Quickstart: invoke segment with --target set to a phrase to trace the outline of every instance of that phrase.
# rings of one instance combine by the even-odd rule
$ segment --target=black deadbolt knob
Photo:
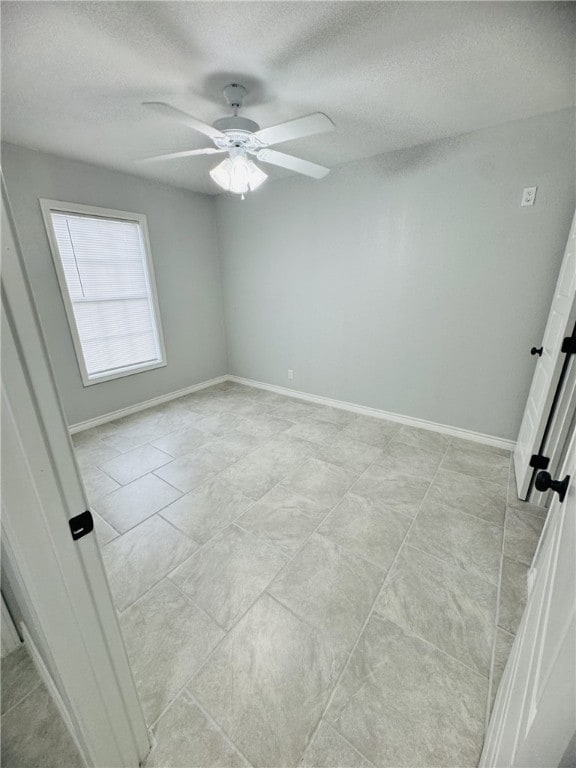
[[[559,494],[558,495],[561,503],[563,501],[567,491],[570,480],[570,476],[568,475],[562,480],[553,480],[551,475],[549,472],[542,470],[536,476],[535,483],[536,489],[542,492],[551,490]]]
[[[530,352],[532,356],[537,355],[541,357],[543,352],[543,346],[540,347],[540,348],[539,348],[534,347],[536,346],[532,347]]]

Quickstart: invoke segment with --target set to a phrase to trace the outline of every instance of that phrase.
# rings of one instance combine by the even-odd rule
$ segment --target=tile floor
[[[1,661],[1,751],[0,764],[5,768],[81,768],[81,762],[77,750],[51,697],[41,680],[25,647],[21,646]]]
[[[508,452],[243,386],[227,383],[74,436],[77,456],[95,515],[96,528],[143,708],[155,742],[147,767],[251,766],[255,768],[389,766],[476,766],[481,751],[485,722],[524,607],[526,574],[544,521],[544,510],[517,501]],[[21,727],[26,695],[1,718],[12,715],[11,729]],[[3,765],[36,765],[29,758]]]

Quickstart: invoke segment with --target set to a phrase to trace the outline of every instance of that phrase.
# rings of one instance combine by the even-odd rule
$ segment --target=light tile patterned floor
[[[526,574],[544,521],[543,510],[516,500],[508,452],[228,382],[73,437],[96,520],[96,528],[146,717],[156,740],[147,767],[253,766],[257,768],[407,766],[476,766],[482,745],[485,721],[524,607]]]
[[[41,680],[25,647],[20,647],[2,660],[1,667],[2,708],[1,725],[1,765],[6,768],[81,768],[81,760],[74,744],[53,700]]]

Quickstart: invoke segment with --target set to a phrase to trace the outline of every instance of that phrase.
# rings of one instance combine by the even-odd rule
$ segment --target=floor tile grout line
[[[438,468],[435,475],[422,499],[417,512],[408,528],[387,572],[380,589],[377,594],[373,602],[370,610],[349,653],[349,656],[334,684],[316,726],[313,730],[306,746],[311,743],[318,729],[320,723],[325,716],[334,698],[335,693],[352,659],[361,638],[374,612],[376,604],[387,584],[394,567],[403,548],[406,540],[418,516],[418,514],[434,482],[440,468]],[[299,759],[301,760],[306,748],[305,748]]]
[[[117,488],[104,495],[109,495],[109,493],[112,493],[118,490],[120,490],[120,488],[124,487],[122,484],[117,481],[109,474],[99,466],[95,465],[91,465],[109,479],[116,483],[121,487]],[[80,473],[81,475],[81,470]]]
[[[221,474],[253,453],[265,447],[270,442],[278,438],[291,428],[287,428],[271,435],[263,439],[262,443],[260,443],[246,453],[236,458],[229,464],[221,469],[217,470],[214,474],[203,480],[197,485],[187,491],[183,491],[168,481],[160,478],[171,485],[182,494],[185,495],[197,490],[206,483],[217,478]],[[218,437],[212,435],[213,439],[218,442],[225,444],[226,435],[222,435]],[[186,454],[182,454],[179,459],[194,453],[193,451]],[[258,438],[250,433],[244,433],[246,437],[250,436]],[[151,471],[155,474],[154,470]]]
[[[117,456],[107,460],[101,464],[95,466],[105,472],[107,471],[103,469],[103,465],[119,459],[124,458],[128,456],[128,454],[146,447],[152,447],[156,451],[158,451],[168,457],[169,457],[169,461],[165,463],[170,463],[174,458],[170,453],[158,447],[153,445],[152,442],[148,442],[140,446],[139,446],[124,453],[121,453]],[[124,484],[129,484],[130,480],[129,482]]]
[[[209,712],[202,704],[192,691],[191,692],[186,685],[184,691],[185,693],[193,704],[200,710],[207,719],[216,729],[230,744],[241,757],[246,761],[247,765],[253,767],[253,764],[239,748],[236,743],[226,731],[213,717]]]
[[[147,471],[142,474],[132,478],[130,480],[123,482],[114,477],[106,470],[99,466],[97,468],[117,483],[121,487],[109,493],[113,493],[116,492],[124,488],[141,479],[147,475],[155,473],[155,470],[166,466],[174,460],[171,456],[170,460]],[[142,447],[152,447],[149,442]]]
[[[334,539],[329,535],[317,529],[315,535],[320,536],[329,541],[334,546],[342,550],[349,555],[377,569],[382,572],[387,573],[387,567],[370,559],[370,558],[349,548],[346,543],[342,543]],[[329,516],[334,512],[337,507],[336,506],[322,522],[322,524],[326,521]]]
[[[0,720],[4,718],[8,714],[21,704],[33,693],[39,688],[43,686],[43,682],[40,678],[34,687],[23,696],[14,704],[1,714]],[[25,647],[24,642],[21,646],[25,648],[27,655],[28,651]]]
[[[198,549],[189,556],[191,557],[199,551],[204,545],[196,540],[194,537],[178,528],[174,523],[167,518],[161,513],[167,508],[165,507],[156,513],[160,518],[174,529],[178,533],[186,537],[195,544],[197,545]]]
[[[200,550],[204,548],[209,544],[220,534],[232,525],[235,524],[243,530],[250,534],[261,542],[263,541],[257,537],[251,532],[242,527],[238,522],[244,514],[248,512],[266,496],[282,483],[285,478],[283,477],[261,496],[256,499],[251,499],[251,503],[236,517],[232,519],[224,525],[216,530],[212,536],[203,543],[199,545],[199,549],[190,556],[187,560],[199,553]],[[284,554],[283,550],[272,542],[269,542],[273,547]],[[179,533],[185,533],[179,528],[172,523],[171,524]],[[303,459],[294,469],[298,469],[307,459]],[[188,536],[194,543],[198,543],[193,537],[188,534],[183,534]],[[166,507],[158,513],[167,522],[169,522],[161,513]],[[245,498],[251,498],[247,496]]]
[[[114,538],[102,545],[100,545],[102,549],[102,547],[109,543],[123,534],[119,531],[107,520],[94,508],[92,504],[90,504],[91,512],[96,515],[117,534]]]
[[[231,631],[242,619],[262,594],[267,591],[267,590],[270,585],[276,578],[290,563],[311,537],[326,518],[337,505],[337,504],[328,510],[317,527],[308,537],[294,553],[274,575],[250,605],[248,609],[242,614],[228,631]],[[219,532],[235,524],[238,525],[237,521],[263,498],[269,493],[282,484],[285,479],[285,476],[268,491],[264,494],[238,516],[222,529]],[[294,471],[303,466],[308,459],[304,458],[292,471]],[[246,531],[248,533],[259,542],[262,540],[255,536],[252,532]],[[286,554],[276,545],[271,544],[274,548],[283,554]],[[213,540],[214,536],[206,543],[207,544]],[[243,529],[242,526],[237,526]]]
[[[386,583],[400,551],[409,532],[414,522],[416,515],[410,524],[403,539],[389,568],[386,572],[383,582],[372,604],[371,608],[365,621],[361,627],[358,635],[354,643],[348,652],[348,656],[342,669],[336,680],[328,697],[327,702],[317,722],[299,759],[299,763],[307,748],[314,738],[320,723],[324,717],[333,699],[336,690],[351,660],[353,654],[364,631],[373,612],[376,603]],[[352,493],[355,486],[376,462],[375,458],[356,479],[341,498],[339,503],[350,493]],[[433,481],[431,481],[421,503],[422,504],[431,486]],[[393,438],[391,437],[382,449],[383,450],[389,445]],[[330,514],[337,505],[328,513]]]
[[[160,512],[164,511],[170,504],[162,508],[158,513],[161,517],[172,525],[178,532],[183,533],[195,543],[199,544],[199,550],[193,553],[190,557],[194,556],[199,551],[209,544],[213,539],[231,525],[237,522],[244,514],[250,510],[257,504],[269,493],[282,483],[285,478],[283,477],[269,489],[261,496],[256,499],[254,499],[244,494],[245,498],[251,499],[251,503],[244,509],[242,511],[238,516],[234,518],[224,525],[216,530],[214,534],[204,543],[200,543],[189,534],[187,534],[170,521],[165,518]],[[216,475],[207,479],[201,484],[192,490],[199,490],[203,485],[207,485],[208,483],[213,481],[216,477]],[[297,466],[289,471],[293,471],[299,468],[307,459],[306,458],[299,462]],[[270,441],[268,439],[265,443],[257,447],[262,447]],[[224,472],[228,467],[220,471]],[[187,492],[192,493],[193,491]]]
[[[492,691],[494,679],[494,670],[496,651],[496,646],[499,626],[498,626],[500,606],[502,582],[503,562],[503,555],[500,556],[500,563],[498,585],[496,607],[493,626],[493,639],[489,671],[489,681],[486,704],[485,717],[485,731],[487,729],[491,713],[491,709]]]
[[[506,489],[504,483],[498,483],[484,477],[476,475],[472,475],[446,466],[444,466],[442,462],[439,467],[441,471],[463,476],[479,482],[488,484],[502,490]],[[507,496],[507,490],[506,493]]]
[[[183,588],[167,575],[165,577],[168,582],[175,587],[186,600],[194,607],[200,611],[223,632],[225,637],[229,632],[229,630],[224,627],[212,616],[189,595],[182,589]],[[218,642],[218,645],[224,638],[223,636]]]
[[[204,665],[204,661],[202,665],[186,678],[186,682],[180,687],[168,703],[150,724],[147,724],[147,730],[150,734],[159,722],[182,694],[187,694],[203,713],[217,728],[226,738],[245,760],[246,759],[235,743],[208,711],[202,706],[193,693],[188,687],[192,680],[200,671]],[[228,633],[225,633],[224,637],[220,639],[207,658],[209,658],[226,637]],[[251,765],[250,761],[247,762]]]
[[[289,557],[278,545],[274,545],[273,542],[266,540],[261,539],[257,536],[250,530],[243,527],[239,524],[238,520],[240,520],[244,513],[238,517],[234,519],[227,527],[228,528],[233,526],[237,528],[246,534],[258,544],[268,546],[278,554],[284,555],[285,557]]]
[[[378,767],[368,758],[345,736],[338,731],[335,726],[328,721],[323,718],[320,719],[319,726],[323,721],[326,726],[332,730],[339,737],[367,763],[374,768]],[[312,741],[311,739],[306,749],[302,755],[301,760],[304,756],[308,748],[311,745]]]
[[[120,537],[129,533],[134,530],[143,523],[149,520],[156,515],[159,515],[165,508],[169,506],[173,503],[179,499],[173,499],[172,501],[168,502],[164,505],[151,513],[137,522],[129,528],[124,531],[118,531]],[[96,508],[93,510],[109,525],[115,530],[114,525]]]
[[[175,490],[182,495],[178,498],[180,498],[200,489],[202,486],[206,485],[216,479],[218,475],[226,471],[230,467],[237,463],[242,459],[246,457],[256,450],[265,446],[269,442],[277,437],[279,433],[267,439],[261,444],[256,447],[252,450],[240,457],[236,460],[223,469],[218,471],[212,475],[206,478],[199,484],[189,491],[183,491],[168,481],[161,478],[152,470],[145,474],[153,474]],[[117,531],[120,537],[127,533],[135,529],[142,523],[154,516],[154,515],[159,514],[162,518],[162,519],[171,524],[173,528],[179,532],[185,535],[193,541],[193,542],[198,544],[198,542],[191,536],[177,527],[164,517],[161,513],[163,511],[174,503],[180,499],[175,499],[154,512],[146,518],[140,521],[130,528],[123,532]],[[116,490],[98,497],[98,500],[105,498],[109,496],[117,490],[121,489],[114,489]],[[99,513],[97,509],[95,511],[112,527],[116,530],[112,524],[100,513]],[[244,510],[241,514],[243,514],[250,508],[254,505],[252,504]],[[106,546],[116,539],[114,539],[102,546]],[[260,499],[255,499],[253,504],[257,503]],[[233,522],[239,518],[234,518]],[[278,484],[283,481],[280,480]],[[214,539],[214,536],[210,537]],[[143,475],[142,477],[147,476]],[[201,547],[202,545],[198,545]]]
[[[175,703],[182,693],[186,691],[186,687],[189,681],[196,673],[195,671],[191,676],[186,679],[186,683],[181,686],[167,704],[155,718],[151,723],[146,726],[148,732],[152,733],[153,730],[168,711]]]
[[[251,609],[257,601],[267,590],[269,586],[288,563],[288,561],[274,574],[264,588],[260,591],[256,597],[228,630],[224,630],[226,634],[217,644],[212,650],[200,666],[191,677],[188,682],[189,683],[198,675],[223,641],[242,620]],[[235,523],[238,518],[234,520],[218,532],[219,533],[226,528]],[[180,564],[181,565],[199,552],[201,550],[198,550]],[[204,544],[203,547],[207,546],[214,538],[218,534],[216,534]],[[169,574],[174,572],[179,566],[166,574],[166,578],[170,578]],[[273,490],[277,486],[281,484],[282,480],[281,480],[269,490]],[[255,505],[261,499],[257,499],[249,508]],[[211,618],[215,621],[217,625],[224,629],[212,616]],[[247,510],[245,510],[240,514],[244,514]],[[301,464],[297,465],[301,467]],[[241,518],[241,515],[237,516]]]
[[[501,629],[499,625],[500,610],[502,594],[502,583],[503,565],[503,557],[501,563],[499,583],[497,605],[497,607],[494,624],[494,638],[491,661],[490,672],[490,686],[489,695],[491,698],[492,689],[494,681],[494,672],[496,653],[496,644],[499,630]],[[490,697],[487,702],[486,727],[491,713]]]
[[[452,560],[449,560],[437,554],[429,552],[410,542],[406,544],[406,546],[426,556],[434,559],[445,565],[452,567],[456,572],[460,572],[477,579],[487,584],[495,589],[498,589],[498,580],[494,581],[491,581],[477,573]],[[499,561],[501,557],[500,553],[502,546],[501,542],[497,552]]]
[[[281,608],[289,613],[299,622],[305,625],[315,633],[323,637],[327,634],[323,629],[311,623],[310,620],[299,615],[294,609],[282,602],[280,598],[268,591],[268,587],[270,587],[271,581],[259,596],[260,597],[264,594]],[[349,651],[344,648],[341,652],[347,658],[349,655]]]
[[[465,516],[484,523],[490,525],[497,527],[504,531],[504,522],[501,524],[495,521],[489,520],[469,512],[465,512],[461,510],[454,510],[461,514]],[[505,519],[506,510],[505,512],[503,520]],[[442,502],[437,502],[443,505]]]
[[[453,469],[446,465],[444,463],[447,457],[446,453],[440,465],[441,469],[458,473],[466,476],[467,477],[471,477],[477,480],[481,480],[485,482],[489,482],[500,487],[501,488],[505,488],[505,483],[499,483],[480,475],[471,474],[470,472],[465,472],[460,469],[459,470]]]
[[[428,453],[437,454],[441,456],[438,465],[439,466],[446,453],[446,450],[443,451],[432,448],[415,445],[411,443],[408,443],[399,438],[395,436],[391,439],[391,443],[398,443],[405,447],[413,448],[414,449]]]
[[[372,465],[371,463],[348,487],[342,496],[337,500],[333,506],[327,509],[326,513],[315,528],[310,533],[306,539],[301,544],[285,564],[278,572],[274,578],[280,575],[284,569],[288,568],[290,564],[310,540],[316,533],[326,519],[351,491],[353,487],[360,478]],[[311,501],[315,501],[304,494],[299,494]],[[283,478],[277,485],[281,485],[286,478]],[[268,587],[270,586],[270,582],[263,591],[267,591]],[[331,464],[330,464],[331,468],[336,466]],[[338,469],[344,469],[340,467],[336,467]],[[301,467],[304,463],[302,461]],[[328,464],[330,462],[323,462]]]
[[[149,593],[159,586],[165,580],[175,587],[180,594],[195,608],[205,615],[210,621],[215,623],[217,627],[226,633],[227,631],[209,614],[188,595],[166,574],[158,581],[143,593],[133,602],[119,613],[121,617],[129,610],[130,610],[147,597]]]
[[[132,531],[140,525],[153,517],[153,516],[158,515],[169,506],[179,500],[178,498],[168,502],[144,518],[140,520],[132,526],[124,531],[117,531],[121,536]],[[117,530],[111,522],[96,508],[93,510],[115,530]],[[170,486],[175,490],[179,490],[172,486]],[[154,473],[146,473],[150,475]],[[147,475],[141,476],[146,477]],[[181,494],[180,499],[182,495],[182,491]]]
[[[108,547],[114,542],[116,542],[122,537],[132,532],[156,516],[160,516],[163,521],[168,522],[160,513],[167,507],[164,507],[159,510],[146,517],[124,532],[118,532],[118,536],[108,542],[100,547],[103,552]],[[185,534],[179,529],[175,528],[176,531],[182,535],[184,535],[196,544],[198,543],[189,536],[190,535]],[[113,527],[97,510],[94,510],[107,524]]]
[[[114,605],[117,611],[122,614],[147,594],[165,578],[190,557],[195,554],[195,552],[183,560],[177,565],[170,569],[168,572],[158,579],[136,598],[122,609],[121,610],[114,600]],[[157,515],[159,517],[165,522],[169,522],[158,513],[155,513],[144,520],[136,526],[128,531],[129,532],[149,521]],[[111,544],[119,540],[124,534],[120,534],[119,536],[106,543],[101,549],[102,551]],[[196,544],[196,542],[178,529],[173,526],[170,526],[178,533],[186,538],[193,543]]]
[[[481,517],[470,512],[465,512],[460,509],[454,509],[454,511],[467,517],[469,517],[484,523],[488,525],[492,525],[502,529],[504,529],[504,522],[501,523]],[[443,502],[439,501],[437,502],[433,501],[432,503],[442,506],[448,506]],[[428,481],[431,485],[435,482],[437,473],[435,473],[432,480]],[[417,478],[417,475],[407,475],[407,477]],[[507,509],[505,506],[503,521],[504,521]],[[405,513],[399,512],[406,517],[411,517]],[[440,465],[436,468],[439,470],[443,469]],[[463,475],[466,477],[471,477],[468,475]],[[463,473],[455,473],[459,475]],[[378,464],[377,464],[377,466],[383,466]]]
[[[432,648],[436,651],[483,680],[488,688],[489,678],[489,674],[484,674],[477,669],[464,662],[447,651],[441,648],[431,641],[421,636],[411,629],[404,626],[393,619],[375,610],[372,615],[378,617],[384,621],[390,622],[407,634],[417,639],[426,645]]]
[[[226,631],[229,632],[238,624],[255,603],[261,595],[265,592],[271,596],[268,590],[270,585],[291,562],[304,547],[321,526],[326,519],[350,492],[354,485],[371,466],[375,462],[371,462],[351,484],[342,496],[332,507],[327,509],[326,513],[317,526],[301,544],[289,558],[270,580],[264,588],[241,616],[239,616],[233,625]],[[208,545],[220,533],[231,525],[236,524],[244,530],[246,530],[236,522],[263,498],[277,487],[282,485],[287,476],[284,476],[264,494],[227,525],[217,531],[200,549]],[[170,574],[182,565],[201,551],[199,549],[187,558],[165,576],[170,579]],[[294,467],[290,472],[297,471],[310,458],[314,456],[305,458]],[[272,544],[277,550],[285,554],[279,546]],[[261,540],[252,533],[250,534],[260,542]],[[338,469],[343,469],[331,464],[329,465]],[[298,494],[309,500],[312,500],[302,494]],[[381,568],[379,570],[386,570]]]
[[[261,596],[265,593],[270,597],[274,597],[268,591],[269,586],[290,563],[315,532],[314,530],[289,560],[278,570],[243,613],[238,617],[233,626],[231,626],[227,632],[227,635],[231,633],[235,627],[239,624]],[[222,639],[209,654],[199,669],[194,674],[192,678],[190,678],[189,683],[197,676],[206,665],[219,646],[225,638]],[[296,618],[306,624],[317,632],[320,631],[298,616],[292,611],[288,609]],[[317,527],[320,527],[323,521],[337,505],[343,499],[340,499],[334,506],[327,511],[326,515]],[[287,609],[283,604],[279,603],[283,608]],[[282,480],[275,484],[280,485]],[[346,491],[343,497],[350,491]],[[273,598],[277,604],[279,602]]]
[[[157,447],[153,445],[153,441],[157,441],[164,438],[174,434],[180,431],[184,431],[186,430],[177,429],[164,434],[159,437],[156,437],[130,449],[128,451],[120,452],[120,455],[123,456],[133,450],[147,446]],[[194,427],[204,434],[208,438],[208,442],[213,441],[224,442],[226,435],[224,434],[217,435],[212,432],[203,430],[198,427]],[[232,466],[232,464],[236,463],[242,458],[243,458],[259,448],[264,446],[268,442],[278,436],[282,431],[279,432],[272,435],[265,439],[262,443],[251,450],[247,453],[235,460],[228,466]],[[177,457],[173,457],[172,460],[161,466],[166,466],[174,461],[183,457],[184,456],[194,453],[194,451],[190,451]],[[169,484],[181,493],[187,493],[191,491],[182,491],[175,486],[170,483]],[[155,474],[155,470],[150,470],[150,472],[144,474]],[[224,469],[220,470],[214,474],[218,474],[229,467],[225,467]],[[99,470],[104,472],[110,479],[115,480],[103,470]],[[92,465],[99,469],[101,468],[97,465]],[[246,437],[250,435],[250,433],[245,433]],[[109,493],[98,498],[110,495]],[[172,456],[168,452],[164,451],[166,454]],[[197,447],[201,449],[202,444]],[[192,427],[187,427],[184,429],[188,429]],[[162,467],[157,467],[158,470]],[[210,415],[216,415],[215,413]],[[105,447],[110,447],[109,445]],[[118,448],[114,450],[119,450]],[[157,450],[162,450],[161,448]],[[158,479],[163,479],[162,477]],[[114,490],[119,490],[118,488]],[[159,477],[158,475],[155,476]]]
[[[284,430],[281,430],[270,435],[265,438],[263,438],[262,442],[256,445],[246,453],[242,455],[236,460],[235,458],[233,462],[204,480],[196,486],[188,491],[183,491],[173,484],[157,475],[155,476],[172,486],[175,490],[184,495],[198,489],[199,488],[206,483],[216,478],[220,474],[225,471],[230,467],[247,457],[256,451],[262,448],[266,445],[273,440],[277,439],[285,432],[289,431],[290,427]],[[226,434],[216,435],[210,432],[204,432],[204,435],[209,439],[208,441],[214,440],[218,442],[225,442]],[[124,455],[132,450],[136,450],[137,448],[141,448],[147,445],[154,447],[151,440],[125,452],[121,452],[120,455]],[[118,482],[103,470],[100,470],[100,466],[95,464],[91,466],[93,466],[101,471],[105,474],[112,480],[115,482]],[[195,452],[191,451],[177,457],[173,457],[173,461],[174,461]],[[98,497],[98,499],[105,498],[115,491],[111,491]],[[252,436],[257,438],[257,435],[252,435],[248,431],[247,433],[243,433],[239,430],[241,435],[242,434],[246,436]],[[163,435],[159,438],[154,437],[154,440],[158,440],[164,437],[169,436],[169,434],[174,434],[174,431],[166,435]],[[143,477],[147,474],[156,474],[155,470],[151,470],[140,477]],[[300,438],[306,442],[310,442],[312,446],[317,446],[314,442],[305,440],[304,438]],[[173,462],[166,462],[168,463],[162,466],[155,469],[159,469]],[[293,422],[292,425],[293,426],[299,422]],[[203,447],[200,444],[199,448]],[[183,430],[174,430],[176,431],[181,431]],[[140,479],[139,477],[134,479]],[[121,487],[124,487],[121,483]],[[115,489],[116,491],[121,489]],[[128,485],[129,483],[125,484]],[[286,419],[288,421],[290,420]]]
[[[538,513],[527,510],[518,509],[512,506],[507,504],[506,508],[506,512],[516,513],[516,514],[524,516],[528,518],[534,518],[541,522],[544,524],[546,517]],[[544,511],[546,511],[545,508],[540,508]],[[529,502],[521,502],[527,504]]]
[[[116,609],[119,614],[122,615],[129,609],[148,594],[152,590],[161,583],[164,578],[167,578],[167,575],[165,574],[148,587],[146,590],[131,602],[121,609],[115,604]]]
[[[494,671],[496,652],[496,646],[498,634],[502,584],[502,578],[504,562],[505,528],[504,529],[502,539],[498,584],[497,598],[493,629],[493,641],[490,665],[489,674],[489,681],[486,704],[484,730],[487,730],[491,714],[492,691],[494,680]],[[506,493],[506,503],[508,508],[508,502],[510,491],[510,484],[508,481]],[[513,457],[511,457],[509,467],[509,481],[510,476],[513,471]]]

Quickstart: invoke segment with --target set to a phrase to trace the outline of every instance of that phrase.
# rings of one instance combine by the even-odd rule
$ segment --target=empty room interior
[[[576,768],[576,231],[576,5],[570,2],[36,1],[1,3],[2,229],[2,765],[6,768],[448,768]]]

